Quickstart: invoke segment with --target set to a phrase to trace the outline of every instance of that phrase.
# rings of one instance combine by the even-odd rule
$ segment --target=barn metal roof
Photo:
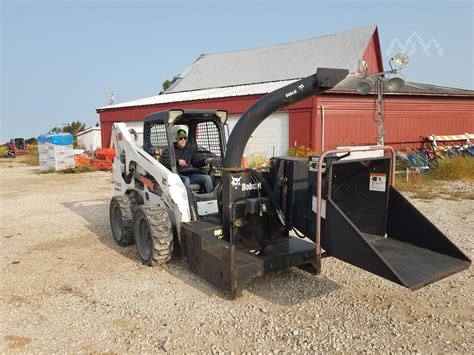
[[[212,99],[226,97],[244,96],[248,95],[263,94],[270,92],[289,84],[296,80],[288,80],[284,81],[272,82],[257,84],[233,86],[229,87],[208,89],[191,91],[166,94],[159,95],[137,100],[107,106],[96,109],[101,110],[118,108],[136,106],[143,106],[147,105],[171,103],[175,102],[192,101],[206,99]]]
[[[362,58],[371,38],[376,30],[376,25],[362,28],[326,36],[308,39],[279,45],[221,53],[203,54],[189,67],[181,74],[179,79],[168,89],[166,93],[172,93],[195,90],[287,80],[303,78],[314,73],[317,67],[329,67],[347,69],[351,72],[356,72],[358,60]]]
[[[120,108],[181,102],[229,97],[265,94],[278,89],[297,80],[285,80],[283,81],[226,87],[165,94],[150,97],[102,107],[97,109],[97,111]],[[405,86],[399,92],[386,92],[386,94],[423,95],[446,96],[474,96],[474,90],[461,89],[434,85],[411,82],[406,82]],[[359,76],[352,74],[335,86],[330,92],[356,93],[356,87],[358,83],[362,78]]]
[[[404,86],[398,91],[392,92],[385,90],[384,94],[423,95],[427,95],[444,96],[448,95],[457,96],[474,96],[474,90],[463,89],[427,84],[406,81]],[[348,76],[345,80],[342,81],[331,90],[331,92],[345,92],[356,93],[356,86],[362,80],[362,77],[353,74]],[[390,79],[384,78],[385,83]]]

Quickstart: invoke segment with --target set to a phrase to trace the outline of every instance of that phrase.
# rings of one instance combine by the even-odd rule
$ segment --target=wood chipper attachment
[[[327,152],[323,164],[315,169],[320,171],[309,175],[317,175],[315,181],[322,181],[312,195],[316,206],[321,205],[321,213],[316,215],[316,233],[315,240],[317,245],[320,236],[320,244],[328,256],[332,256],[414,290],[468,268],[471,262],[445,235],[391,185],[393,181],[392,163],[395,156],[352,160],[340,159]],[[385,148],[393,153],[392,148]]]
[[[280,157],[272,158],[270,172],[259,173],[251,170],[227,170],[223,175],[221,212],[222,220],[211,220],[186,223],[183,228],[184,254],[192,269],[234,297],[238,295],[251,278],[295,266],[315,274],[320,273],[322,257],[334,257],[413,290],[417,289],[468,268],[471,262],[443,233],[393,187],[392,158],[387,156],[359,159],[340,158],[334,154],[310,160],[303,158]]]

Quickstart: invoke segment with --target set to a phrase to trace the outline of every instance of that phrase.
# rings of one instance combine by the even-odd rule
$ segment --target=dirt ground
[[[181,260],[173,260],[164,268],[150,268],[142,265],[138,260],[134,246],[120,248],[113,241],[109,225],[108,208],[113,189],[111,173],[102,172],[75,174],[38,174],[38,168],[3,160],[0,164],[0,200],[1,204],[0,247],[0,352],[81,352],[85,353],[110,352],[182,352],[231,353],[251,352],[274,353],[309,353],[326,351],[407,352],[473,352],[474,288],[472,268],[414,292],[334,259],[323,259],[323,274],[315,277],[296,269],[281,272],[252,281],[239,299],[231,301],[205,281],[190,272]],[[428,201],[413,200],[417,207],[472,259],[473,255],[474,200],[433,199]]]

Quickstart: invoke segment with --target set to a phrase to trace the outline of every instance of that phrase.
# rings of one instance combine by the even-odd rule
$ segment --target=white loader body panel
[[[141,148],[133,135],[131,135],[125,123],[114,123],[112,130],[112,143],[116,153],[113,163],[114,195],[123,195],[132,190],[137,192],[141,197],[145,205],[152,204],[158,204],[167,210],[170,218],[179,233],[181,223],[190,221],[191,217],[187,192],[185,186],[178,174],[172,172]],[[153,177],[156,188],[152,188],[150,185],[151,180],[146,177],[147,174]],[[137,178],[145,182],[139,186],[135,182]],[[128,176],[132,178],[125,178]]]

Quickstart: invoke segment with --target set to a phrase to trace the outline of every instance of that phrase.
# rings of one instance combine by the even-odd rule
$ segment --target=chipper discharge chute
[[[114,123],[112,137],[115,153],[113,168],[115,195],[110,204],[110,218],[113,236],[120,246],[136,243],[138,255],[144,263],[151,266],[164,264],[174,256],[173,250],[179,248],[181,257],[191,269],[233,297],[238,296],[252,278],[296,266],[317,275],[321,271],[321,257],[332,256],[410,288],[415,289],[469,267],[471,261],[393,187],[393,151],[389,148],[375,148],[390,151],[392,155],[360,159],[330,151],[311,159],[284,157],[273,157],[268,170],[263,171],[241,168],[241,161],[246,144],[257,126],[275,111],[331,89],[348,75],[348,70],[319,68],[316,73],[265,95],[253,104],[239,119],[226,145],[225,128],[228,112],[220,110],[196,110],[174,109],[150,114],[145,118],[142,148],[123,123]]]
[[[316,229],[315,241],[320,235],[320,244],[327,256],[332,256],[414,290],[468,268],[471,261],[432,223],[391,185],[393,181],[392,157],[347,160],[351,156],[341,159],[335,156],[326,155],[320,173],[312,172],[310,180],[322,179],[319,187],[321,214],[316,214],[316,228],[320,217],[319,228]],[[318,185],[313,191],[313,207],[318,205]]]

